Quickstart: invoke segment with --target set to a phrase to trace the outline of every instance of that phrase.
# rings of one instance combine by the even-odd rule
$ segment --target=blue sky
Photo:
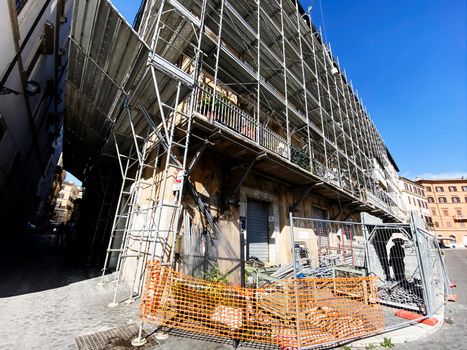
[[[312,13],[315,24],[323,28],[326,40],[331,42],[333,53],[339,57],[340,63],[358,91],[401,170],[400,174],[412,178],[416,176],[435,177],[467,176],[467,112],[466,108],[467,90],[466,68],[467,64],[466,43],[466,2],[462,0],[443,1],[439,0],[301,0],[304,8],[314,1]],[[131,24],[139,5],[139,1],[115,0],[114,4]]]
[[[66,175],[65,180],[69,181],[77,185],[81,186],[82,184],[82,182],[74,176],[74,175],[67,171]]]

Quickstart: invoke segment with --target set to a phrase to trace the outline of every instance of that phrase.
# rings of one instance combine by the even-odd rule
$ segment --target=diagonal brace
[[[317,183],[307,187],[305,191],[303,191],[298,199],[294,203],[290,209],[290,212],[295,212],[296,209],[301,202],[308,196],[312,189],[318,186],[323,184],[323,182],[318,182],[320,183]]]
[[[263,152],[252,159],[248,165],[243,173],[243,174],[237,185],[232,193],[234,196],[239,191],[246,178],[251,170],[255,164],[257,162],[263,158],[266,157],[266,153]]]

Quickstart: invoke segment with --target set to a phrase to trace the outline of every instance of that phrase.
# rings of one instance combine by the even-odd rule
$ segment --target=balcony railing
[[[467,221],[467,215],[456,215],[454,216],[453,217],[454,221]]]
[[[352,193],[351,181],[347,178],[339,178],[339,174],[336,169],[330,169],[315,159],[310,160],[309,154],[303,151],[298,147],[291,145],[289,150],[288,140],[260,123],[252,116],[244,110],[237,106],[235,102],[223,93],[217,92],[214,95],[214,88],[207,85],[203,85],[198,88],[196,93],[195,112],[209,120],[210,122],[219,124],[237,133],[277,155],[285,159],[324,180]],[[354,189],[354,195],[365,201],[365,192],[371,194],[368,199],[396,216],[400,216],[399,209],[394,208],[385,201],[382,193],[375,192],[368,190]]]
[[[195,111],[207,117],[210,121],[215,122],[227,127],[271,151],[276,154],[286,159],[292,158],[292,160],[300,158],[301,151],[292,146],[291,154],[289,157],[289,149],[287,140],[268,128],[262,125],[258,125],[257,121],[251,116],[243,110],[238,107],[235,103],[226,97],[218,94],[214,97],[214,92],[212,87],[204,85],[203,87],[198,89],[197,96],[197,101]]]

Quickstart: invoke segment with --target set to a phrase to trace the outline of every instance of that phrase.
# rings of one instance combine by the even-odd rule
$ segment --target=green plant
[[[369,344],[364,348],[367,350],[371,350],[376,349],[376,346],[373,344]]]
[[[384,348],[388,348],[389,349],[394,348],[394,344],[392,343],[391,338],[384,337],[383,341],[379,344]]]
[[[228,282],[227,278],[223,275],[221,273],[217,267],[213,267],[207,271],[206,272],[204,275],[204,279],[213,282],[217,282],[228,283]]]
[[[310,160],[309,156],[305,153],[293,147],[292,146],[291,153],[291,161],[301,167],[309,171],[310,169]]]
[[[345,345],[340,348],[343,350],[351,350],[351,347],[347,345]]]

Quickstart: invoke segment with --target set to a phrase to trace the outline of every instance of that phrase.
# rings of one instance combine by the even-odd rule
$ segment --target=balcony
[[[467,221],[467,215],[463,215],[465,214],[461,215],[457,215],[453,216],[453,220],[456,221],[461,221],[459,222]]]
[[[309,155],[292,144],[289,148],[287,139],[258,122],[255,118],[241,109],[230,99],[218,93],[214,96],[214,92],[212,87],[205,85],[202,88],[198,89],[195,107],[195,113],[207,118],[211,122],[220,124],[234,132],[265,148],[269,151],[295,164],[310,172],[312,166],[317,169],[313,173],[318,176],[323,177],[326,173],[325,166],[315,160],[311,163]]]
[[[254,144],[286,161],[299,167],[306,173],[311,174],[331,185],[335,186],[366,203],[370,203],[398,218],[401,217],[400,209],[389,204],[384,192],[377,188],[359,189],[355,182],[347,174],[345,169],[340,171],[337,167],[330,168],[315,158],[310,159],[310,154],[294,143],[307,144],[307,139],[299,140],[296,134],[290,145],[285,135],[281,135],[267,127],[262,121],[251,115],[256,113],[253,108],[248,112],[237,105],[237,96],[216,90],[211,86],[203,84],[197,88],[194,107],[195,116],[236,135],[241,136],[243,140]]]

